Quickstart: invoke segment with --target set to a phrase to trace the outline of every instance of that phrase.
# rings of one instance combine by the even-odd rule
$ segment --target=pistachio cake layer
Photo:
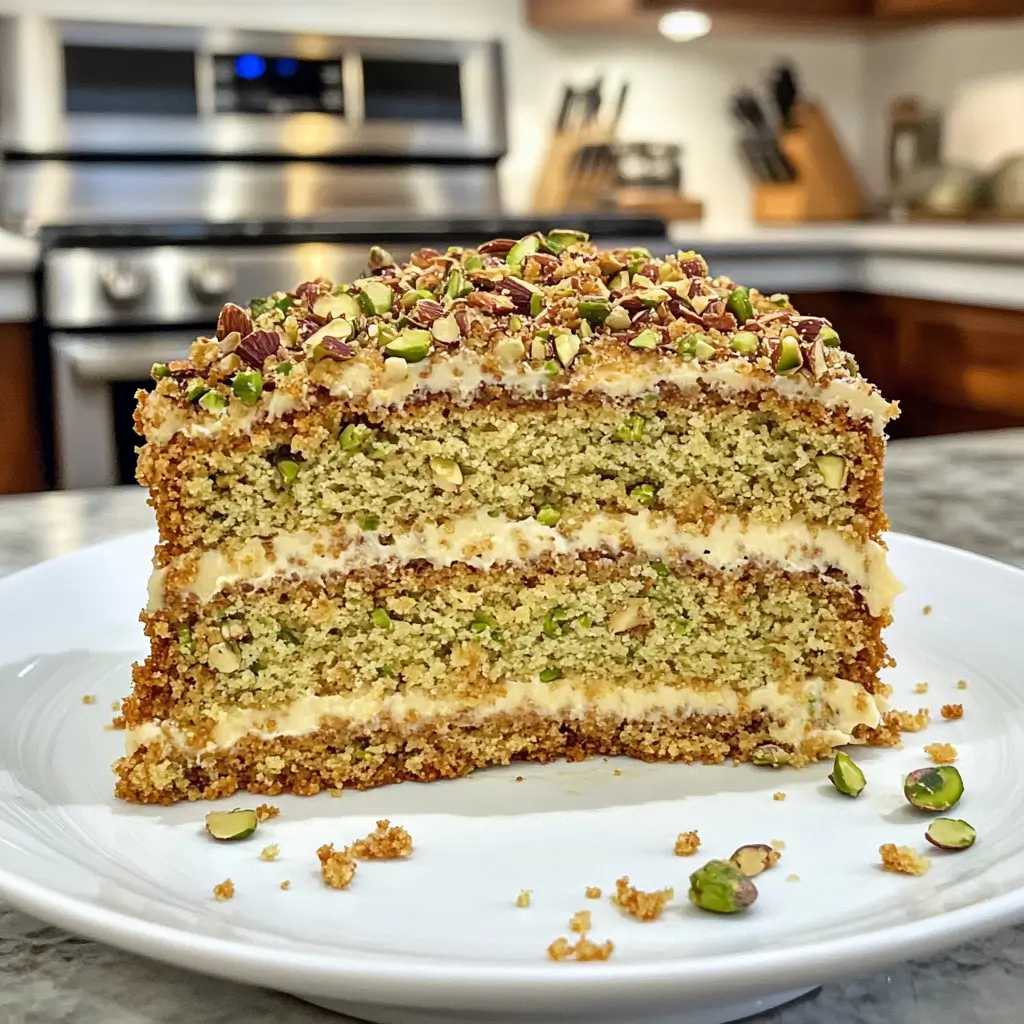
[[[884,424],[897,411],[861,378],[830,323],[795,313],[784,296],[767,297],[714,277],[692,252],[657,261],[641,250],[600,252],[572,231],[442,253],[422,249],[404,266],[374,249],[368,277],[347,286],[320,280],[221,314],[215,338],[198,340],[187,361],[154,368],[155,390],[139,395],[140,479],[149,486],[161,534],[144,619],[152,648],[124,705],[129,751],[116,767],[120,797],[147,802],[216,796],[242,786],[264,793],[449,777],[484,765],[603,752],[666,760],[774,759],[800,765],[846,742],[894,742],[877,672],[889,662],[881,637],[898,585],[885,565],[881,495]]]

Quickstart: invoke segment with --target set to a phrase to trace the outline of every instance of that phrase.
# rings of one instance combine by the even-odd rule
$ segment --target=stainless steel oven
[[[505,150],[505,130],[501,53],[497,42],[367,38],[305,33],[256,32],[242,29],[52,20],[25,15],[4,20],[0,40],[0,133],[8,150],[17,154],[152,154],[316,158],[364,155],[415,158],[497,159]]]
[[[544,224],[506,216],[501,206],[496,165],[506,146],[500,47],[495,42],[399,40],[203,28],[88,23],[21,16],[3,23],[0,50],[2,137],[9,157],[0,174],[0,214],[8,227],[36,234],[43,244],[36,343],[41,407],[51,409],[48,472],[56,486],[83,487],[131,481],[135,468],[134,395],[153,364],[180,356],[196,336],[209,331],[224,300],[241,302],[322,274],[338,280],[361,275],[369,244],[384,243],[398,256],[425,245],[440,247],[498,236],[520,236]],[[595,216],[579,226],[633,244],[664,236],[660,221]]]

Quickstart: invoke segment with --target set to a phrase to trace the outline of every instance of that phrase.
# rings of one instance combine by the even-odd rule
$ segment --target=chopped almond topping
[[[932,743],[924,747],[924,750],[935,764],[951,764],[957,759],[957,751],[955,747],[950,744],[944,743]]]
[[[675,840],[674,849],[675,856],[689,856],[695,853],[699,847],[701,842],[697,831],[680,832]]]
[[[317,849],[317,855],[321,863],[321,873],[324,883],[329,887],[339,889],[347,889],[355,874],[357,865],[355,860],[349,856],[347,851],[336,851],[332,844],[326,844]]]
[[[941,714],[944,720],[956,720],[962,718],[963,714],[963,704],[946,704],[941,706]]]
[[[903,873],[918,876],[924,874],[930,866],[930,860],[909,847],[886,843],[879,848],[883,869],[890,872]]]
[[[410,856],[413,851],[413,844],[410,834],[401,826],[391,826],[388,819],[377,820],[376,830],[363,839],[357,840],[348,848],[349,855],[358,859],[396,859]]]
[[[666,905],[674,896],[674,890],[670,888],[649,892],[641,891],[630,885],[628,876],[624,876],[616,881],[616,892],[611,901],[627,913],[641,921],[652,921],[658,918]]]
[[[213,894],[216,900],[221,901],[232,899],[236,893],[232,879],[228,878],[213,887]]]

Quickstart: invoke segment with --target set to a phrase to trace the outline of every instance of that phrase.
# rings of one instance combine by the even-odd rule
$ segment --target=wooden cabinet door
[[[875,17],[883,19],[923,19],[934,20],[956,18],[979,18],[1024,16],[1024,2],[1020,0],[875,0]]]
[[[43,486],[41,444],[35,397],[34,371],[30,335],[27,326],[0,324],[0,364],[4,368],[0,375],[0,495],[40,490]]]

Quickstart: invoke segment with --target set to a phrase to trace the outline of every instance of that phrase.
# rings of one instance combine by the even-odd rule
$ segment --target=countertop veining
[[[331,1024],[344,1019],[278,994],[199,976],[73,936],[0,904],[0,1023],[5,1024]],[[893,442],[887,466],[887,507],[895,529],[941,541],[1024,566],[1024,430]],[[750,1024],[1019,1024],[1024,981],[1024,925],[958,947],[946,956],[905,964],[844,984],[831,984],[791,1005],[751,1019]],[[0,499],[0,574],[153,525],[141,490],[124,489],[28,496]]]

